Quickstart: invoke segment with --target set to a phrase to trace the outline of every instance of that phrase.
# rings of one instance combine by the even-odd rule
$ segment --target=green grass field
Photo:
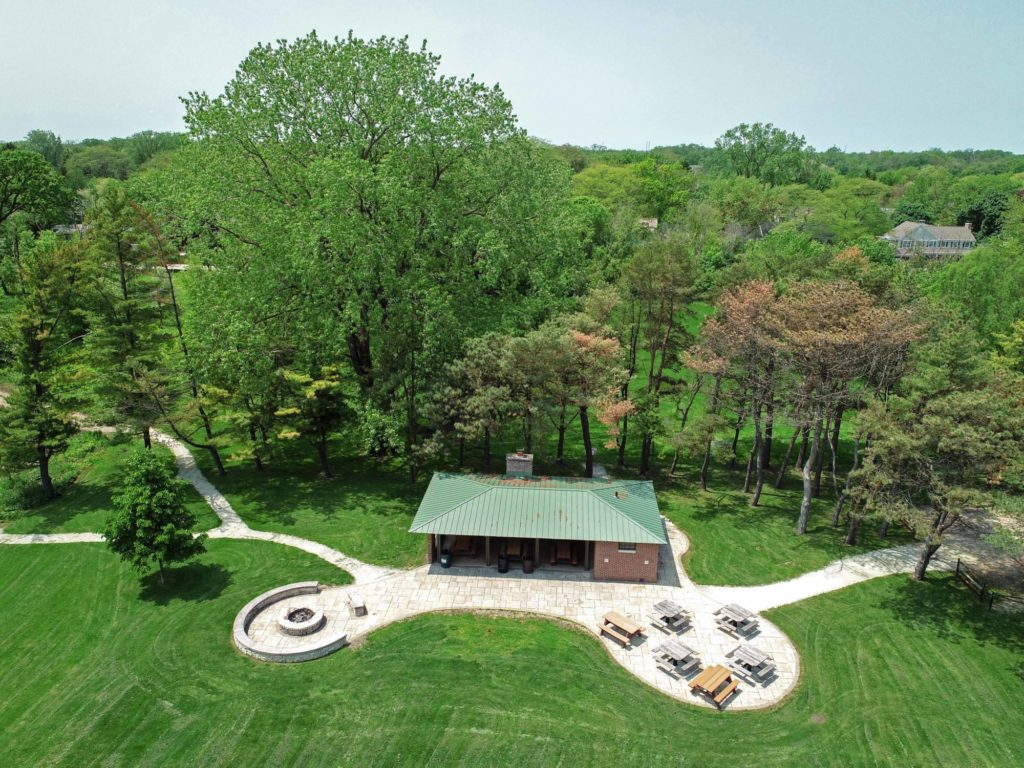
[[[117,492],[124,461],[131,450],[142,445],[140,440],[114,439],[97,433],[85,432],[75,436],[68,451],[55,457],[50,470],[62,493],[58,498],[27,510],[0,509],[0,524],[8,534],[101,532],[105,522],[112,509],[111,496]],[[197,530],[206,530],[219,525],[219,519],[190,485],[187,489],[187,505],[197,518]],[[170,451],[154,443],[153,450],[164,456],[169,466],[174,466]]]
[[[688,535],[692,545],[682,560],[688,574],[695,582],[703,584],[752,585],[790,579],[849,555],[909,542],[913,539],[906,530],[893,527],[886,539],[879,539],[877,527],[867,526],[861,530],[857,546],[845,546],[845,528],[834,529],[831,524],[835,501],[829,496],[813,500],[808,532],[801,537],[793,534],[802,496],[798,482],[792,478],[779,490],[765,486],[758,508],[748,506],[749,497],[741,492],[742,473],[721,469],[712,474],[709,490],[703,493],[694,479],[687,477],[657,482],[660,511]]]
[[[1006,766],[1024,763],[1024,619],[981,612],[946,575],[920,585],[898,576],[863,584],[769,613],[798,646],[804,665],[802,682],[792,697],[771,712],[721,714],[673,701],[637,681],[609,658],[595,637],[548,622],[462,615],[427,615],[372,633],[365,645],[304,665],[268,665],[242,657],[230,645],[230,625],[237,610],[256,593],[283,582],[304,579],[339,580],[344,574],[300,552],[261,542],[214,541],[198,564],[173,571],[167,592],[150,577],[139,578],[99,545],[63,545],[5,548],[0,559],[0,738],[6,766],[175,766],[300,765],[311,766],[572,765],[817,766]]]

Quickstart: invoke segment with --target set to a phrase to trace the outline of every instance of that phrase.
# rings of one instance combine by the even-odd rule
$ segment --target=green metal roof
[[[652,483],[648,481],[542,477],[515,478],[511,477],[437,472],[433,476],[409,531],[416,533],[650,543],[667,543]]]

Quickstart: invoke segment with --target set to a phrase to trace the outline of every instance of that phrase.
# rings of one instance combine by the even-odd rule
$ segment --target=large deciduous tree
[[[248,297],[265,317],[284,315],[275,321],[286,341],[312,349],[327,317],[332,319],[369,411],[401,419],[400,442],[410,463],[416,459],[422,406],[442,383],[445,363],[461,355],[465,341],[492,330],[524,329],[550,313],[574,286],[561,281],[566,248],[586,248],[579,239],[560,238],[568,181],[566,168],[517,128],[510,104],[498,88],[439,74],[439,58],[402,40],[320,39],[313,33],[301,39],[253,48],[221,96],[194,93],[184,100],[192,142],[182,153],[177,185],[168,185],[181,231],[205,234],[189,242],[190,254],[213,265],[203,280],[247,283]]]
[[[60,177],[41,154],[33,151],[0,146],[0,225],[15,213],[22,212],[29,214],[38,224],[46,224],[62,218],[67,212],[73,201],[73,195],[63,184]]]
[[[715,147],[720,153],[728,170],[738,175],[755,178],[773,185],[810,181],[814,175],[813,151],[802,137],[778,128],[771,124],[756,123],[748,124],[743,123],[727,131],[715,141]]]
[[[136,451],[130,456],[125,469],[121,491],[113,497],[114,510],[106,522],[104,536],[111,550],[138,570],[145,570],[152,561],[158,565],[160,583],[165,584],[164,565],[189,560],[205,551],[206,534],[192,535],[198,520],[185,504],[185,483],[175,477],[174,473],[161,456],[150,451]]]

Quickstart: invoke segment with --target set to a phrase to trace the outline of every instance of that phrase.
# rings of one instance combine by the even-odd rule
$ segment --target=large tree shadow
[[[897,588],[893,596],[883,601],[880,607],[893,612],[896,621],[917,629],[932,631],[940,637],[957,642],[966,631],[978,642],[993,644],[1015,653],[1024,653],[1024,614],[994,611],[976,601],[972,593],[951,574],[933,574],[928,575],[924,583],[906,579]]]
[[[221,564],[191,563],[183,566],[165,569],[165,584],[160,583],[159,571],[148,574],[141,579],[139,598],[158,605],[165,605],[175,600],[200,602],[215,599],[232,583],[232,573]]]

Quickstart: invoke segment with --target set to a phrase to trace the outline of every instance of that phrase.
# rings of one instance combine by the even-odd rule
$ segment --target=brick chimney
[[[968,222],[965,222],[964,226],[968,232],[971,232],[973,228],[972,224],[970,221],[966,221]]]
[[[518,451],[506,455],[506,476],[511,477],[531,477],[533,473],[533,454],[529,454],[522,451]]]

